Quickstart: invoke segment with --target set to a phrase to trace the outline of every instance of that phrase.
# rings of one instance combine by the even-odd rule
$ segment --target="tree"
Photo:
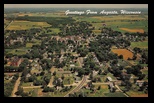
[[[40,76],[43,76],[45,73],[43,70],[40,74]]]
[[[145,74],[141,74],[141,76],[140,74],[138,80],[140,80],[144,79],[146,75]]]
[[[101,75],[102,71],[100,68],[98,74]]]
[[[101,88],[100,84],[97,89],[98,90],[102,89]]]
[[[91,81],[93,78],[93,74],[91,72],[90,77]]]
[[[45,86],[42,92],[49,92],[50,90],[51,89],[47,86]]]
[[[54,71],[53,76],[57,75],[56,74],[56,71]]]
[[[85,74],[85,70],[83,69],[79,69],[78,74],[79,78],[80,77]]]
[[[23,88],[19,87],[17,92],[14,94],[18,95],[21,95],[23,92]]]
[[[65,78],[63,74],[61,78],[62,78],[62,80],[64,80],[64,79]]]
[[[123,55],[119,55],[119,59],[123,59]]]
[[[41,85],[41,81],[37,80],[34,80],[33,84],[35,85],[33,86],[37,86]]]

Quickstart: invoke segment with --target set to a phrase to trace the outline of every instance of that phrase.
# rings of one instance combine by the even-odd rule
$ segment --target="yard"
[[[72,77],[65,77],[63,81],[64,85],[73,84],[74,82],[74,78]]]

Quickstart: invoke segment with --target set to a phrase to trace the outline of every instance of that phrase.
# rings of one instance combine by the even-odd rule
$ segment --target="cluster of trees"
[[[19,95],[23,97],[30,97],[28,93],[26,92],[24,92],[23,88],[19,86],[18,90],[15,94],[19,96]]]
[[[115,45],[114,44],[113,40],[105,38],[99,38],[98,40],[90,42],[89,47],[90,45],[89,51],[94,52],[95,53],[97,57],[100,62],[107,61],[111,60],[116,59],[118,58],[117,54],[111,53],[110,50],[111,45]]]
[[[140,80],[144,79],[145,75],[145,73],[144,75],[141,71],[142,68],[141,65],[137,65],[133,66],[127,69],[127,73],[129,74],[133,74],[138,77],[139,81]]]
[[[61,28],[60,28],[62,32],[58,33],[60,36],[75,35],[76,35],[76,36],[81,34],[90,35],[92,32],[93,28],[88,28],[91,27],[91,24],[85,21],[81,21],[81,22],[70,23],[65,26],[64,26]]]
[[[19,68],[20,67],[10,66],[4,66],[4,72],[15,72],[20,71]]]
[[[66,25],[67,23],[71,23],[75,21],[75,20],[69,17],[70,18],[66,17],[45,17],[31,16],[25,16],[21,17],[17,17],[16,20],[25,20],[37,22],[47,22],[47,23],[52,25],[53,28],[57,28],[61,26],[62,25]]]
[[[57,86],[64,87],[63,80],[62,82],[60,78],[59,80],[59,78],[55,76],[54,79],[53,83],[57,88]]]
[[[127,36],[131,36],[129,35],[136,37],[134,36],[143,37],[141,36],[145,37],[148,36],[148,32],[140,33],[141,32],[132,33],[126,32],[125,35]]]

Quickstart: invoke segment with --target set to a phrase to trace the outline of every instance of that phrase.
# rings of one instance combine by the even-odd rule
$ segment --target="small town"
[[[14,12],[13,10],[6,9],[4,12],[4,97],[148,97],[148,14],[145,13],[143,16],[126,15],[126,17],[117,16],[117,15],[112,18],[112,16],[103,17],[99,16],[93,16],[89,18],[84,15],[78,16],[65,15],[65,12],[54,11],[54,13],[45,11],[40,12],[36,11],[30,12],[25,10],[25,12],[21,11]],[[129,26],[139,27],[139,29],[129,29]],[[131,20],[127,20],[127,18],[134,18]],[[111,22],[114,26],[110,24]]]

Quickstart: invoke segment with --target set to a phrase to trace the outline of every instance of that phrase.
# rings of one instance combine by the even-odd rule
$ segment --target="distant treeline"
[[[26,16],[22,17],[17,17],[16,20],[25,20],[35,22],[46,22],[51,25],[53,26],[51,27],[57,27],[61,24],[62,25],[66,25],[67,23],[71,23],[75,21],[75,20],[70,17],[69,18],[67,17],[45,17],[31,16]]]

